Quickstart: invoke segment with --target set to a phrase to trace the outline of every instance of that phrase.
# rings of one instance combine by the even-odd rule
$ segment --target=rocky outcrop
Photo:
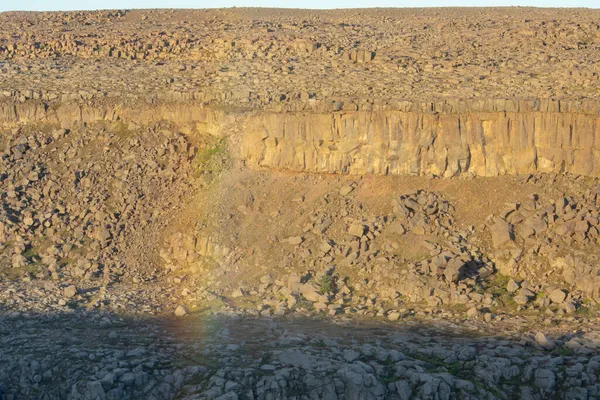
[[[22,103],[5,102],[0,107],[0,121],[5,125],[36,122],[45,122],[68,128],[86,123],[118,120],[143,124],[166,120],[176,123],[183,131],[231,137],[232,153],[250,164],[306,172],[391,175],[403,174],[451,177],[462,174],[477,176],[495,176],[508,174],[547,173],[569,173],[588,176],[600,176],[599,150],[596,137],[600,132],[600,113],[597,102],[580,103],[544,100],[528,101],[492,100],[470,102],[451,101],[421,104],[410,102],[391,103],[376,107],[372,103],[362,107],[354,103],[321,103],[306,106],[312,111],[261,111],[213,109],[194,102],[153,105],[85,104],[76,102],[50,103],[33,100]]]
[[[416,112],[410,111],[338,112],[317,114],[299,113],[276,114],[270,113],[256,115],[246,121],[241,156],[263,166],[313,172],[363,174],[430,174],[447,177],[463,174],[479,176],[491,176],[540,172],[553,173],[569,173],[592,176],[600,176],[599,155],[596,136],[600,133],[600,116],[594,114],[554,111],[535,111]]]
[[[30,123],[45,123],[70,128],[86,124],[103,121],[116,121],[131,122],[139,124],[147,124],[162,121],[169,121],[204,134],[219,135],[233,122],[233,113],[204,107],[198,104],[165,104],[157,105],[147,104],[125,105],[117,103],[111,104],[103,104],[85,103],[74,101],[64,102],[44,102],[32,100],[20,103],[9,101],[0,103],[0,126],[9,126]]]

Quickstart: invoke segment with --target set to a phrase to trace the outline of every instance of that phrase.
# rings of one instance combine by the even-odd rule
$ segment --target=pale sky
[[[548,7],[577,7],[600,8],[600,0],[432,0],[423,2],[418,0],[308,0],[301,1],[295,0],[149,0],[46,0],[0,0],[0,11],[19,10],[47,11],[52,10],[110,9],[155,8],[208,8],[237,6],[242,7],[271,7],[294,8],[312,8],[316,9],[337,8],[379,7],[433,7],[456,6],[525,6]]]

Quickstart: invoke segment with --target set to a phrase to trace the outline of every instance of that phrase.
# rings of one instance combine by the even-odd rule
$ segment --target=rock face
[[[115,108],[72,102],[65,103],[29,101],[22,104],[6,103],[0,106],[0,124],[7,125],[26,122],[42,122],[56,124],[69,128],[85,123],[120,120],[140,124],[164,120],[213,136],[229,136],[236,145],[234,154],[251,164],[280,169],[309,172],[390,175],[432,175],[448,177],[464,174],[474,176],[494,176],[510,174],[549,173],[568,173],[587,176],[600,176],[600,154],[596,136],[600,134],[600,105],[596,102],[553,101],[546,99],[531,101],[515,101],[489,99],[484,101],[448,101],[436,103],[394,102],[379,107],[340,103],[341,110],[325,102],[306,103],[307,111],[283,110],[279,112],[246,110],[226,111],[204,107],[193,103],[175,107],[153,107],[141,105]]]
[[[167,120],[184,127],[217,136],[229,136],[235,144],[234,155],[252,164],[274,168],[308,172],[390,175],[428,175],[450,177],[462,174],[474,176],[494,176],[510,174],[549,173],[568,173],[587,176],[600,176],[600,155],[596,137],[600,131],[600,105],[592,101],[585,102],[553,101],[546,99],[531,101],[490,100],[479,102],[448,101],[437,103],[396,102],[377,107],[370,105],[359,107],[354,103],[340,104],[342,111],[324,102],[307,104],[308,111],[283,110],[279,112],[238,110],[227,112],[191,104],[171,108],[167,106],[153,107],[142,105],[116,108],[71,102],[63,103],[30,101],[22,104],[6,103],[0,106],[0,123],[6,125],[27,122],[42,122],[56,124],[69,128],[85,123],[122,120],[127,123],[145,124],[154,121]]]
[[[263,166],[314,172],[365,174],[430,174],[447,177],[463,174],[479,176],[491,176],[540,172],[599,176],[600,172],[599,154],[595,142],[600,130],[600,119],[597,114],[588,115],[561,111],[558,103],[546,102],[528,109],[522,104],[512,105],[496,111],[491,107],[475,111],[364,111],[337,112],[320,114],[293,113],[281,114],[262,114],[247,120],[241,151],[242,157]]]

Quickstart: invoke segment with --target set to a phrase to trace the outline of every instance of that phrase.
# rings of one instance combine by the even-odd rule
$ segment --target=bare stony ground
[[[540,9],[520,8],[479,8],[335,10],[324,11],[243,8],[216,10],[119,10],[91,12],[31,13],[3,13],[0,18],[1,95],[23,101],[30,99],[94,99],[101,101],[125,95],[127,99],[188,101],[193,100],[224,105],[264,108],[309,107],[316,102],[353,101],[356,105],[408,98],[428,102],[451,98],[540,98],[583,99],[597,96],[599,75],[600,11],[588,9]]]
[[[175,11],[159,10],[0,14],[0,374],[0,399],[600,399],[599,269],[600,231],[600,185],[595,136],[600,132],[598,66],[600,31],[596,10],[505,9],[356,10],[322,11],[247,9]]]

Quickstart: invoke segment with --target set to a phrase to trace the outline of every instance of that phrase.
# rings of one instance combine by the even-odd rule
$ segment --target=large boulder
[[[556,289],[550,293],[549,298],[553,303],[560,304],[565,300],[567,296],[565,292],[560,289]]]
[[[502,219],[498,219],[495,224],[490,227],[492,238],[492,243],[494,248],[498,248],[507,242],[514,241],[514,235],[513,226],[509,223]]]
[[[354,223],[349,227],[348,232],[349,234],[356,237],[361,237],[365,234],[366,228],[363,224],[358,223]]]
[[[312,302],[316,302],[320,301],[321,294],[318,288],[313,284],[307,284],[302,284],[299,289],[300,292],[305,299]]]

